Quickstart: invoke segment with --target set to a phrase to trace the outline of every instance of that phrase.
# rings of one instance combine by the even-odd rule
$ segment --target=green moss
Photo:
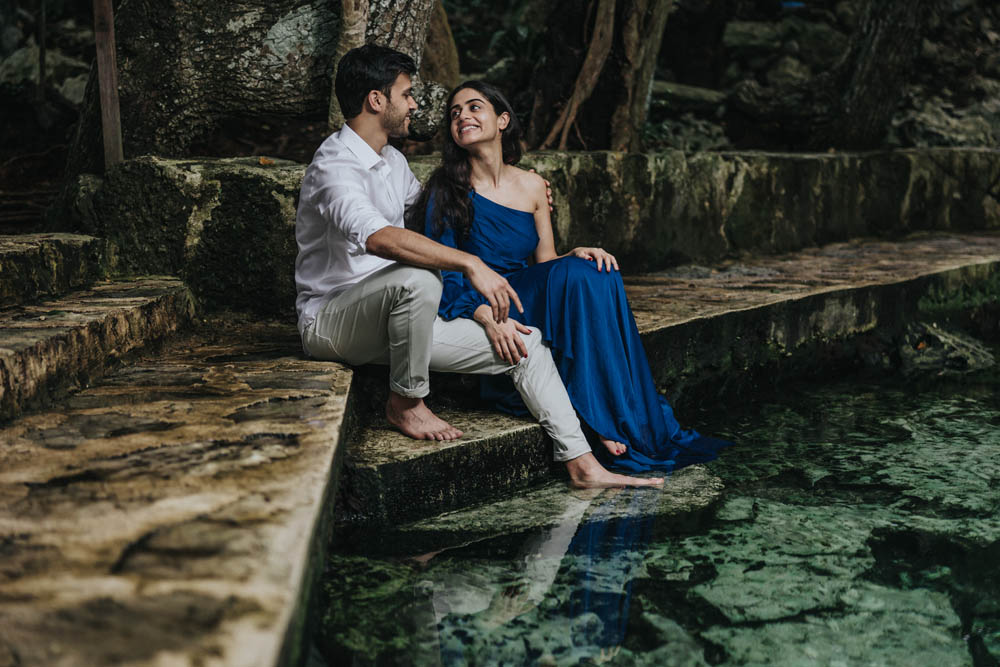
[[[970,267],[970,272],[986,274],[977,280],[955,284],[944,282],[932,284],[927,291],[918,301],[918,308],[921,316],[928,318],[949,318],[967,311],[1000,303],[1000,271],[996,271],[991,267],[984,266],[977,272],[974,267]]]

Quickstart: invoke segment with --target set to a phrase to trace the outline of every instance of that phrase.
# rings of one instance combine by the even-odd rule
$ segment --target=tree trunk
[[[333,92],[338,69],[337,65],[343,56],[352,49],[364,45],[369,21],[369,0],[342,0],[341,13],[341,27],[340,36],[333,60],[334,64],[333,72],[331,76],[331,89],[328,119],[328,128],[332,131],[339,129],[345,121],[336,96]]]
[[[673,4],[673,0],[631,0],[633,7],[626,12],[627,21],[622,30],[622,54],[624,61],[621,84],[623,98],[619,100],[617,109],[612,113],[611,130],[611,150],[636,151],[641,149],[642,129],[645,123],[650,101],[651,89],[658,54],[667,19]]]
[[[445,9],[441,0],[436,1],[428,28],[426,42],[423,52],[423,58],[420,69],[420,78],[426,81],[435,81],[450,89],[459,84],[460,75],[459,56]]]
[[[554,7],[548,22],[552,33],[545,55],[536,69],[533,84],[536,94],[528,136],[530,144],[546,147],[554,144],[558,135],[560,148],[576,147],[590,149],[639,150],[649,102],[649,96],[655,65],[672,0],[594,0],[587,5],[571,0],[565,0]]]
[[[419,69],[422,59],[431,17],[438,0],[370,0],[371,16],[366,37],[367,42],[394,48],[411,56]]]
[[[594,24],[594,32],[572,91],[559,116],[540,147],[544,149],[550,147],[558,134],[560,150],[566,150],[569,129],[575,124],[579,108],[590,96],[600,76],[612,46],[614,25],[615,0],[598,0]]]
[[[149,154],[177,157],[184,156],[189,145],[228,118],[252,117],[256,115],[290,115],[325,118],[328,111],[331,72],[340,29],[339,9],[327,0],[246,0],[225,4],[212,0],[126,0],[117,7],[115,16],[119,74],[119,87],[125,158]],[[99,112],[93,69],[66,174],[102,171]]]
[[[126,158],[147,154],[182,158],[194,142],[206,136],[228,119],[282,116],[316,120],[329,120],[333,70],[341,38],[341,2],[337,0],[237,0],[231,3],[214,0],[121,0],[115,11],[124,153]],[[369,5],[369,19],[354,24],[365,23],[365,40],[398,48],[420,61],[434,0],[352,0],[352,9]],[[100,173],[103,169],[99,107],[93,71],[66,170],[69,179],[82,172]]]
[[[730,96],[726,130],[734,144],[744,147],[788,148],[822,150],[830,148],[867,149],[880,145],[901,98],[937,0],[869,0],[844,58],[832,69],[815,77],[807,83],[780,89],[766,88],[754,82],[741,83]]]

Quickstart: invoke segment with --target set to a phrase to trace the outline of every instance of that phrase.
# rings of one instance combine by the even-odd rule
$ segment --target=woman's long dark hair
[[[464,238],[468,235],[473,215],[472,202],[469,196],[471,189],[469,164],[467,151],[456,144],[450,130],[452,102],[457,93],[464,89],[473,89],[479,92],[493,107],[498,116],[506,111],[510,118],[508,125],[501,132],[502,159],[505,164],[516,164],[522,156],[521,138],[522,132],[520,125],[508,101],[499,89],[486,82],[471,80],[462,83],[451,92],[445,109],[444,128],[446,135],[442,152],[442,164],[433,172],[416,205],[410,208],[408,226],[412,229],[424,229],[426,212],[432,196],[434,202],[432,220],[434,233],[440,233],[446,227],[454,229],[458,238]]]

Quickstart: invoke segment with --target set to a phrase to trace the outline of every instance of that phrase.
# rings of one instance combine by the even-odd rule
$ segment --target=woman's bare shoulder
[[[512,172],[515,184],[518,188],[527,193],[534,199],[538,198],[545,199],[545,190],[546,188],[544,179],[536,173],[517,167],[512,167]]]

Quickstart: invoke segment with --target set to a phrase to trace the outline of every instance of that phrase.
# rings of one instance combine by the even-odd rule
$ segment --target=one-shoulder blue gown
[[[613,456],[602,446],[595,452],[605,465],[629,471],[670,470],[716,458],[720,449],[733,443],[681,429],[668,402],[658,393],[618,271],[598,271],[594,262],[570,256],[536,264],[528,264],[539,241],[533,214],[501,205],[472,192],[474,218],[467,238],[458,239],[450,227],[437,232],[432,224],[433,196],[426,215],[425,233],[434,240],[476,255],[510,282],[524,306],[523,314],[511,308],[510,317],[539,329],[548,344],[573,405],[583,421],[599,435],[628,445],[624,455]],[[444,287],[438,314],[447,321],[459,317],[472,318],[475,308],[487,302],[459,271],[442,271]],[[506,386],[492,378],[484,378],[483,396],[502,410],[528,414],[506,376]]]

